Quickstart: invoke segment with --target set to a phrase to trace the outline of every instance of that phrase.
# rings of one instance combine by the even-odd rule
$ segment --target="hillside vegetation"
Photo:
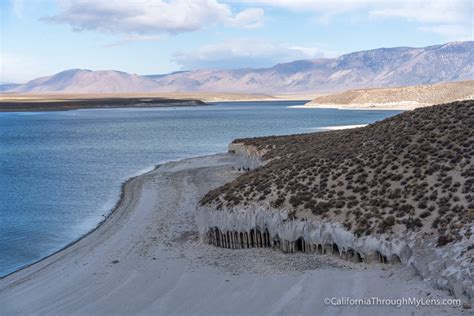
[[[389,233],[420,232],[436,236],[440,247],[465,235],[470,236],[470,228],[474,222],[474,101],[463,101],[423,108],[403,113],[365,127],[356,129],[287,136],[239,139],[233,142],[253,146],[265,153],[262,158],[267,162],[264,166],[243,174],[234,181],[210,192],[202,199],[201,203],[224,211],[229,209],[260,205],[277,209],[289,210],[292,219],[308,218],[329,220],[339,222],[359,237],[376,233]]]

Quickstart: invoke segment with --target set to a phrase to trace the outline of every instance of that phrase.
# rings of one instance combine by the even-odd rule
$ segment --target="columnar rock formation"
[[[339,223],[291,220],[286,212],[269,209],[246,209],[227,211],[217,211],[207,208],[201,208],[197,218],[200,235],[203,242],[220,247],[232,249],[261,248],[271,248],[288,253],[301,252],[311,254],[333,254],[354,262],[379,263],[390,263],[394,264],[407,263],[411,253],[409,245],[410,240],[406,238],[399,238],[389,241],[383,238],[371,236],[359,238],[346,230]]]
[[[292,253],[299,252],[311,254],[332,254],[353,262],[359,263],[361,262],[389,264],[387,263],[397,264],[401,263],[399,256],[394,254],[389,257],[382,255],[379,251],[375,251],[370,255],[362,254],[351,248],[340,248],[336,243],[328,244],[316,244],[305,241],[305,239],[301,237],[294,241],[280,240],[279,235],[271,236],[266,228],[263,232],[259,229],[251,229],[250,232],[222,231],[217,227],[213,227],[208,230],[205,238],[205,242],[218,247],[233,249],[260,248],[271,248],[280,250],[286,253]]]

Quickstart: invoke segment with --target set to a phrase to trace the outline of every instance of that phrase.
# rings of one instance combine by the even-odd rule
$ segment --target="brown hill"
[[[319,97],[306,104],[309,107],[351,107],[398,108],[411,109],[419,107],[462,100],[469,100],[474,98],[474,80],[463,81],[404,87],[373,89],[363,89],[351,90],[341,93],[333,94]]]

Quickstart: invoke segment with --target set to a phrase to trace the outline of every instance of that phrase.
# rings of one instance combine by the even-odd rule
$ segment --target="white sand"
[[[323,130],[327,131],[334,130],[340,130],[357,128],[364,127],[368,125],[369,124],[360,124],[358,125],[347,125],[333,126],[329,126],[313,128],[311,129],[318,130]]]
[[[367,103],[359,104],[355,103],[345,104],[322,104],[309,102],[300,108],[312,109],[323,108],[331,109],[352,110],[397,110],[404,111],[413,110],[422,107],[430,106],[433,104],[425,104],[409,101],[404,102],[397,102],[375,103]]]
[[[126,185],[124,197],[116,211],[99,228],[68,248],[40,262],[0,280],[0,314],[105,315],[124,315],[141,314],[164,315],[282,314],[333,315],[467,315],[467,311],[451,307],[337,307],[324,305],[324,297],[371,297],[390,298],[413,297],[421,298],[432,297],[446,298],[445,293],[433,290],[425,283],[414,277],[409,268],[354,264],[333,257],[303,254],[288,255],[269,249],[254,249],[232,250],[199,244],[194,221],[195,207],[199,198],[211,188],[222,184],[238,175],[232,169],[233,157],[226,155],[215,155],[169,163],[151,172],[133,179]]]
[[[361,110],[365,111],[370,110],[393,110],[404,111],[413,110],[417,108],[422,107],[430,106],[433,104],[408,104],[400,102],[396,103],[362,104],[322,104],[309,102],[303,105],[288,106],[287,108],[302,109],[328,109],[351,110]]]

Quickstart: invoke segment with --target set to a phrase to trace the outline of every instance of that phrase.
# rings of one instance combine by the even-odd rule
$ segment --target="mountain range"
[[[10,87],[3,92],[33,93],[106,93],[129,92],[192,92],[197,91],[263,93],[306,93],[339,91],[348,89],[405,86],[451,81],[474,79],[474,41],[465,41],[418,48],[406,47],[382,48],[351,53],[335,58],[324,58],[281,63],[269,68],[224,70],[220,69],[210,69],[174,72],[169,74],[144,76],[111,70],[96,71],[76,69],[68,70],[49,76],[36,79],[21,85]]]

